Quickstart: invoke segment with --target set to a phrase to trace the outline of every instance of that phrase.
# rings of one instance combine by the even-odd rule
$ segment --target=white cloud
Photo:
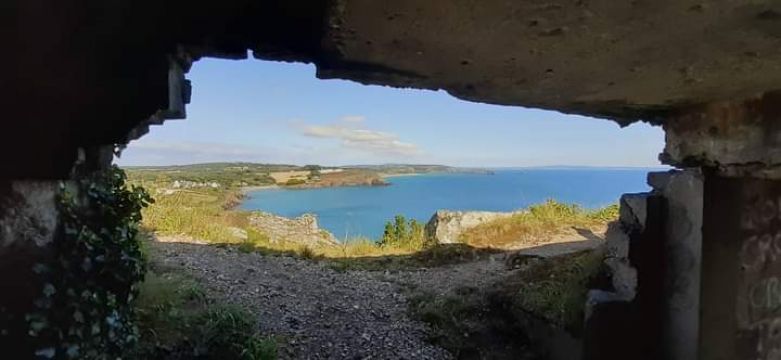
[[[287,163],[305,163],[313,157],[312,151],[293,147],[282,149],[271,148],[260,146],[252,146],[205,142],[175,141],[158,141],[144,138],[140,140],[131,142],[116,161],[121,165],[169,165],[232,161]]]
[[[299,128],[302,135],[310,137],[336,139],[341,141],[341,145],[351,149],[364,151],[379,155],[412,156],[419,155],[421,152],[418,146],[414,144],[401,141],[396,134],[362,128],[357,125],[364,121],[364,117],[354,116],[341,118],[342,122],[348,122],[348,125],[343,124],[323,125],[312,125],[300,124]],[[351,117],[351,121],[346,119]],[[356,121],[357,117],[361,119]]]
[[[257,149],[245,146],[215,143],[185,142],[165,142],[148,141],[136,143],[132,145],[132,149],[153,152],[172,153],[187,154],[193,156],[208,156],[234,158],[257,156],[263,154]]]
[[[366,118],[365,116],[357,115],[350,115],[348,116],[344,116],[339,119],[343,122],[350,123],[362,123],[364,122]]]

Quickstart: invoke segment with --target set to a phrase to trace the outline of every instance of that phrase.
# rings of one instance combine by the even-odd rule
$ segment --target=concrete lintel
[[[781,120],[781,92],[769,92],[748,98],[711,103],[688,108],[668,118],[664,124],[666,135],[666,144],[664,152],[659,158],[665,163],[680,167],[706,167],[715,168],[721,175],[733,177],[744,176],[771,178],[781,178]]]

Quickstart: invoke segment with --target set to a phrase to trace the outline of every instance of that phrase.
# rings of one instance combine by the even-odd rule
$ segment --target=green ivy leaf
[[[52,357],[114,359],[122,357],[122,350],[137,340],[137,328],[132,324],[133,314],[131,302],[137,289],[135,284],[142,280],[145,268],[137,239],[137,224],[141,219],[140,211],[150,203],[151,197],[141,188],[125,186],[126,174],[116,166],[109,170],[76,181],[77,187],[68,186],[61,181],[57,203],[63,230],[61,239],[53,245],[54,257],[50,263],[36,265],[31,269],[42,278],[41,297],[35,300],[36,309],[25,316],[30,335],[35,337],[39,351],[35,354],[42,358]]]
[[[77,358],[79,354],[79,348],[81,348],[77,345],[71,345],[67,347],[66,354],[69,358]]]
[[[49,348],[40,349],[35,352],[36,356],[41,358],[50,359],[54,358],[54,357],[56,353],[55,349],[52,347],[47,347]]]
[[[50,268],[46,265],[41,263],[36,263],[33,267],[33,272],[37,274],[42,274],[46,273],[49,269]]]
[[[83,323],[84,321],[84,317],[80,310],[76,310],[73,315],[74,321],[78,322],[79,323]]]
[[[56,290],[54,286],[50,283],[46,283],[44,286],[43,290],[43,294],[47,297],[50,297],[56,293]]]

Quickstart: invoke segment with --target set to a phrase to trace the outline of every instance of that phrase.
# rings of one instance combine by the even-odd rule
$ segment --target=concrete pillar
[[[674,360],[696,359],[698,350],[699,324],[699,315],[703,206],[703,178],[701,173],[695,170],[649,174],[649,183],[657,193],[665,199],[663,254],[665,266],[662,292],[661,345],[662,358]]]
[[[667,142],[663,159],[672,165],[703,167],[702,186],[668,184],[669,219],[678,223],[678,230],[672,232],[668,222],[668,244],[683,243],[688,248],[668,251],[668,254],[693,255],[692,262],[685,258],[669,261],[667,269],[682,283],[671,284],[679,296],[668,300],[669,316],[666,328],[670,333],[662,339],[662,346],[671,349],[676,359],[727,360],[781,359],[781,240],[781,116],[781,93],[768,93],[748,99],[709,104],[692,108],[681,114],[670,117],[665,123]],[[677,208],[689,215],[697,215],[696,202],[702,203],[701,222],[687,220]],[[698,261],[696,244],[701,237],[701,248]],[[699,309],[696,323],[693,309]],[[698,287],[699,300],[692,291]],[[695,275],[699,271],[699,285]],[[698,336],[693,336],[698,327]]]
[[[781,359],[781,181],[741,177],[737,178],[714,176],[707,179],[705,190],[705,220],[703,230],[703,249],[700,353],[703,360],[740,359]]]

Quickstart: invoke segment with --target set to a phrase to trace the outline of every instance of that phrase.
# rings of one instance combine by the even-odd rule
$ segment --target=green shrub
[[[36,264],[34,270],[41,278],[43,285],[39,299],[35,301],[35,309],[26,316],[31,340],[35,344],[37,358],[114,359],[120,357],[128,347],[132,347],[138,338],[132,303],[137,294],[137,283],[144,279],[145,263],[137,237],[141,212],[152,200],[142,188],[133,186],[129,188],[125,186],[126,174],[116,166],[108,171],[97,173],[78,181],[73,192],[63,184],[58,199],[62,232],[52,245],[53,261]]]
[[[306,181],[302,179],[290,179],[286,181],[285,185],[288,186],[292,186],[301,185],[306,183]]]
[[[307,259],[311,260],[316,258],[318,256],[317,255],[311,247],[304,245],[305,246],[301,246],[298,252],[298,255],[300,258]]]
[[[382,239],[379,241],[379,245],[386,247],[399,247],[413,249],[423,249],[425,240],[424,227],[421,223],[414,219],[407,220],[403,215],[396,215],[393,221],[386,222]]]
[[[255,317],[241,308],[217,304],[209,301],[198,283],[178,273],[161,273],[151,272],[142,285],[137,304],[141,332],[140,345],[129,357],[135,359],[148,359],[161,358],[174,360],[197,359],[255,360],[259,359],[268,360],[276,358],[276,341],[272,338],[262,337],[257,334]]]
[[[589,213],[588,216],[593,219],[604,222],[609,222],[618,219],[619,215],[620,208],[618,204],[613,204],[608,206],[598,209]]]
[[[521,272],[513,281],[517,289],[514,299],[514,305],[518,311],[530,312],[542,317],[555,324],[576,332],[582,328],[587,292],[603,266],[604,252],[600,250],[588,250],[577,253],[550,258],[531,266],[527,271]]]
[[[242,351],[240,355],[242,360],[269,360],[276,359],[277,355],[277,345],[275,340],[271,338],[250,337],[244,342]]]

